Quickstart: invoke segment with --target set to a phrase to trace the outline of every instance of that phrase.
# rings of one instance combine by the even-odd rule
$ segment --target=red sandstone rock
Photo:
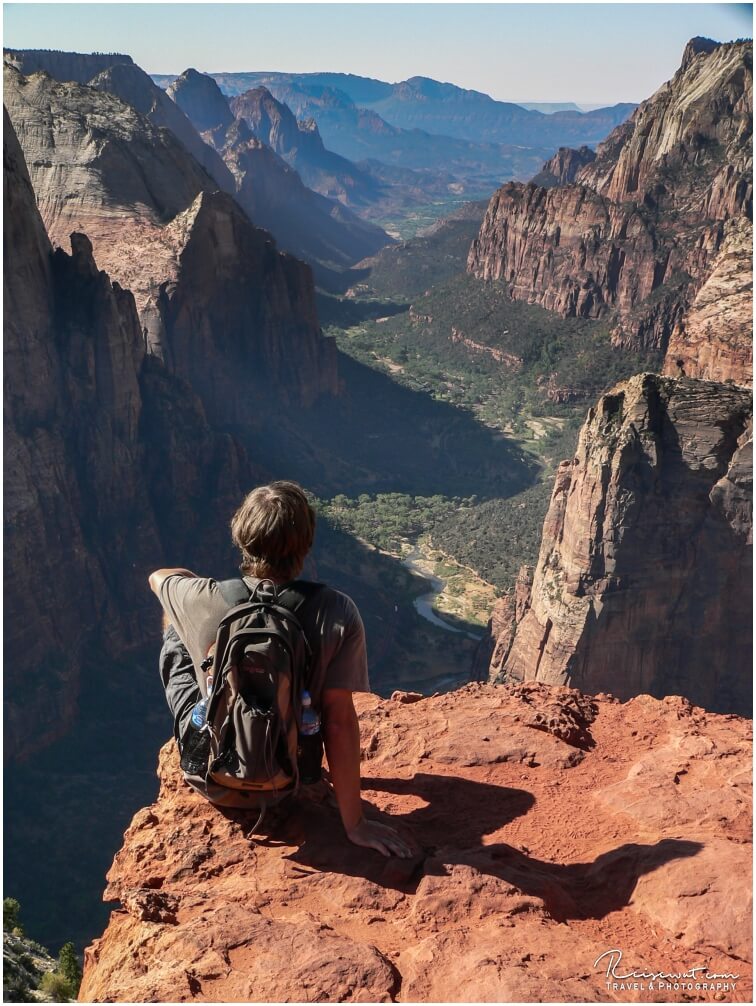
[[[410,691],[395,690],[391,696],[391,701],[398,702],[404,704],[410,704],[422,700],[424,697],[422,693]]]
[[[413,861],[400,862],[348,845],[325,787],[271,813],[260,835],[251,834],[252,819],[210,807],[181,782],[172,743],[161,751],[159,800],[136,815],[108,876],[105,899],[119,901],[104,935],[87,950],[81,1001],[526,1001],[712,1001],[709,992],[648,993],[607,989],[602,953],[620,947],[625,967],[678,972],[700,964],[740,975],[727,1001],[749,1001],[751,995],[750,942],[750,724],[738,717],[708,714],[679,699],[590,699],[573,690],[532,684],[513,688],[476,685],[408,705],[367,696],[359,698],[367,813],[382,819],[386,813],[422,850]],[[577,713],[589,742],[579,749],[532,722],[571,722]]]

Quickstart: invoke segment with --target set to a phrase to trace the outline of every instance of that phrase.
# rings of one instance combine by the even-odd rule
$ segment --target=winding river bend
[[[426,593],[414,599],[413,604],[419,615],[434,625],[452,633],[464,635],[475,641],[479,641],[483,638],[483,634],[475,634],[455,627],[437,615],[433,608],[433,600],[442,593],[446,585],[446,581],[436,575],[429,573],[420,565],[420,561],[423,557],[421,552],[415,548],[400,560],[407,569],[431,583],[432,589]]]

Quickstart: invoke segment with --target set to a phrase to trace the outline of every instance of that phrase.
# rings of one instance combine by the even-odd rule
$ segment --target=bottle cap
[[[311,705],[311,697],[308,691],[304,690],[302,693],[302,704],[305,706]]]

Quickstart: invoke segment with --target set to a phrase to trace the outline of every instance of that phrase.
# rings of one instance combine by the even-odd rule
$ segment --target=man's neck
[[[243,574],[244,578],[258,582],[265,580],[271,581],[274,585],[279,586],[293,581],[296,577],[287,578],[274,576],[258,576],[257,574],[248,573]]]

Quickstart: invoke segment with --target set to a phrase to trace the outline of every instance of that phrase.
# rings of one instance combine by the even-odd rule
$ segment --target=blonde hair
[[[315,513],[301,487],[295,482],[277,481],[257,488],[248,494],[231,520],[232,540],[242,553],[241,571],[259,578],[269,577],[284,580],[296,578],[301,571],[305,558],[312,546],[315,527]]]

